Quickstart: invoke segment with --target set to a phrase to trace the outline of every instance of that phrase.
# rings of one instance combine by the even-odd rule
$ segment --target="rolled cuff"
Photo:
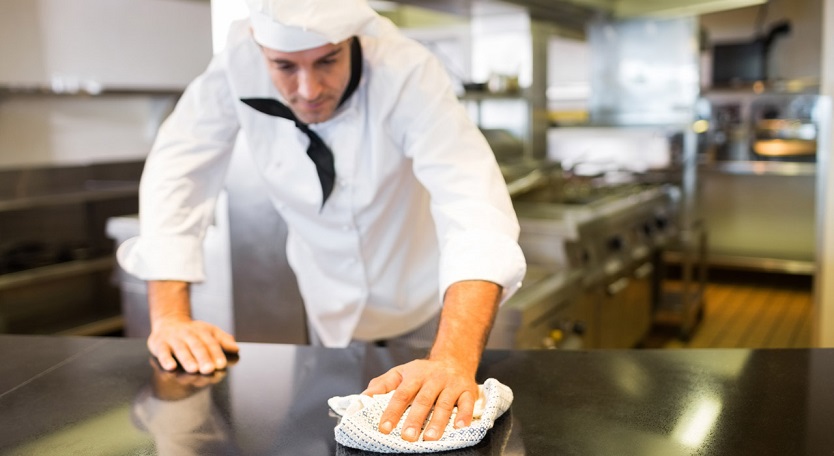
[[[469,232],[464,235],[460,235],[450,238],[442,250],[440,265],[440,275],[439,280],[441,301],[450,285],[457,282],[469,280],[479,280],[492,282],[502,286],[501,304],[511,297],[520,287],[526,272],[526,261],[521,249],[516,241],[506,236],[489,232]]]
[[[128,239],[120,245],[117,251],[117,259],[120,266],[127,272],[142,280],[177,280],[195,283],[205,281],[205,276],[203,264],[202,240],[193,236],[172,236],[148,238],[139,236]]]

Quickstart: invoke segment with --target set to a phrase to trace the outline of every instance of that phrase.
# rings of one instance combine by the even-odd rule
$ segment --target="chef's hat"
[[[247,0],[250,12],[250,19],[255,41],[265,47],[285,52],[294,52],[314,48],[330,43],[338,43],[352,36],[359,35],[371,24],[377,15],[364,0]]]

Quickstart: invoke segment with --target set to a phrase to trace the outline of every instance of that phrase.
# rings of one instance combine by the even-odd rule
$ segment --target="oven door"
[[[638,345],[649,331],[652,323],[653,291],[654,286],[653,279],[655,267],[650,257],[644,260],[603,282],[598,289],[590,291],[599,297],[599,348],[632,348]]]
[[[487,344],[487,348],[498,349],[575,349],[588,348],[587,338],[593,334],[593,310],[582,305],[580,298],[581,292],[581,271],[557,270],[529,266],[524,286],[500,308]]]

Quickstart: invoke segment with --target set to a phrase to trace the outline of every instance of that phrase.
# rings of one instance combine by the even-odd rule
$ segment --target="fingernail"
[[[215,367],[214,365],[210,363],[205,363],[207,364],[202,365],[201,370],[203,372],[209,373],[213,371]]]
[[[226,360],[221,358],[217,358],[215,361],[215,366],[219,369],[221,369],[225,367],[226,365]]]
[[[186,371],[192,373],[196,371],[197,371],[197,366],[189,363],[190,364],[186,364],[185,367]]]
[[[393,424],[389,421],[385,421],[380,427],[380,431],[384,433],[385,434],[387,434],[391,432],[393,428]]]
[[[456,423],[456,428],[461,428],[465,427],[465,422],[462,420],[458,420]]]
[[[416,438],[416,429],[412,427],[408,427],[403,433],[403,437],[406,439],[410,439],[412,440]]]
[[[435,439],[437,436],[437,432],[436,430],[432,428],[433,429],[428,429],[424,434],[425,437],[429,439]]]

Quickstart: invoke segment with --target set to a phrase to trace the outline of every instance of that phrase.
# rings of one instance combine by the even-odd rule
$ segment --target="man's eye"
[[[280,71],[285,72],[290,72],[294,70],[295,69],[295,65],[283,63],[274,63],[274,68]]]

